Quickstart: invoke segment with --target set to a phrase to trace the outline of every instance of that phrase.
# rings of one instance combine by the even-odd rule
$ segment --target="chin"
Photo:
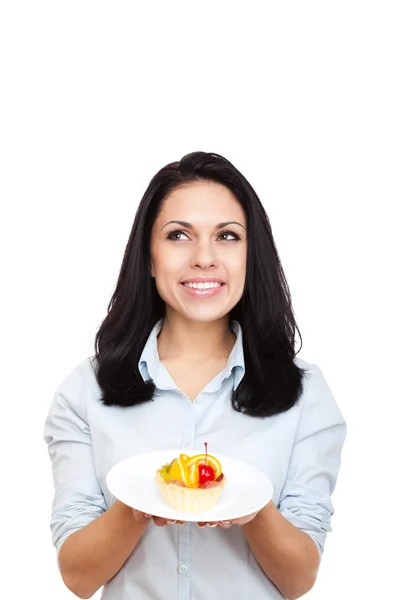
[[[230,311],[225,312],[211,313],[204,314],[194,313],[193,314],[189,313],[181,313],[186,319],[193,322],[202,323],[208,323],[220,320],[226,318]]]

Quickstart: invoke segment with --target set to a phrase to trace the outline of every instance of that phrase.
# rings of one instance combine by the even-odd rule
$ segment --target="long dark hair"
[[[144,346],[153,327],[165,314],[165,304],[159,295],[150,271],[150,240],[152,227],[166,196],[180,186],[191,182],[210,181],[220,183],[230,189],[240,203],[247,217],[248,244],[245,286],[242,298],[230,313],[230,319],[238,321],[242,327],[245,373],[237,389],[232,392],[232,406],[234,410],[256,417],[266,417],[286,411],[294,405],[303,391],[303,375],[307,372],[295,364],[295,331],[299,331],[294,317],[290,293],[274,241],[268,217],[256,193],[248,181],[227,159],[215,153],[193,152],[161,169],[152,179],[139,205],[125,251],[116,287],[108,306],[108,312],[95,337],[95,370],[98,383],[102,391],[101,399],[104,404],[128,407],[152,400],[157,394],[153,380],[145,382],[140,374],[138,363]]]

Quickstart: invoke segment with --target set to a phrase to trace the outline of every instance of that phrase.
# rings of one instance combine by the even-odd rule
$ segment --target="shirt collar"
[[[145,345],[139,360],[138,367],[142,377],[146,381],[151,378],[159,389],[176,389],[176,386],[168,371],[161,362],[159,358],[157,343],[157,337],[162,328],[163,322],[163,317],[153,327]],[[234,381],[234,389],[236,389],[243,377],[245,370],[242,329],[238,321],[232,320],[230,323],[230,328],[236,336],[236,340],[228,359],[226,366],[220,375],[218,382],[214,378],[204,391],[211,392],[218,390],[223,380],[229,377],[233,371]]]

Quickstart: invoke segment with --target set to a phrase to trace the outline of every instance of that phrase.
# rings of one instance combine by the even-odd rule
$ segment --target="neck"
[[[190,321],[176,313],[172,315],[167,312],[165,316],[162,329],[158,337],[158,351],[160,360],[182,360],[186,362],[199,361],[207,362],[211,360],[228,358],[236,340],[236,337],[229,327],[229,315],[214,321],[206,322]]]

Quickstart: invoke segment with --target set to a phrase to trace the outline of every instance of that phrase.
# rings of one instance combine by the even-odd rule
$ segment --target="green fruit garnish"
[[[163,465],[160,470],[160,474],[163,479],[167,481],[170,479],[169,474],[170,463],[165,465]]]

